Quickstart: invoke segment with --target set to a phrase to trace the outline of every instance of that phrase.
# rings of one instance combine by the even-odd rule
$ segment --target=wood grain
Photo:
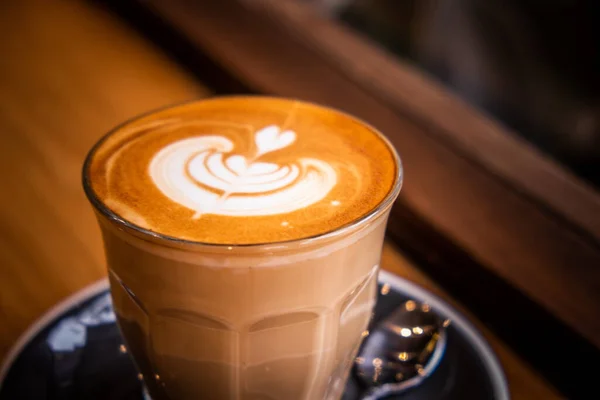
[[[218,2],[175,0],[168,3],[152,0],[145,0],[145,4],[157,15],[179,31],[201,52],[205,53],[256,92],[299,98],[340,108],[371,123],[384,132],[397,147],[404,163],[406,179],[399,203],[447,238],[449,242],[471,255],[477,263],[519,290],[599,348],[600,315],[600,270],[594,267],[600,264],[600,247],[591,234],[587,235],[548,208],[558,207],[559,202],[546,207],[537,200],[542,194],[525,196],[519,186],[513,187],[498,177],[498,165],[495,174],[479,167],[470,159],[433,133],[432,118],[426,124],[405,106],[400,114],[398,108],[339,69],[339,65],[323,54],[323,49],[315,49],[313,35],[301,35],[291,19],[285,20],[278,7],[265,8],[264,3],[228,0]],[[547,172],[529,177],[533,185],[544,185],[557,167],[546,162],[541,169]],[[369,57],[355,53],[352,68],[360,69]],[[324,25],[329,22],[313,17],[306,26]],[[454,117],[438,104],[432,113],[441,112],[447,118]],[[569,196],[574,196],[580,186],[571,182]],[[595,209],[595,201],[588,198],[585,202],[591,209]],[[402,229],[402,220],[392,220],[398,229]],[[340,42],[337,47],[345,47],[346,42]]]
[[[3,188],[0,195],[0,359],[5,356],[9,348],[28,325],[64,297],[105,275],[100,237],[93,215],[80,187],[80,169],[84,156],[93,143],[111,127],[139,113],[168,104],[209,95],[204,87],[167,59],[151,45],[103,11],[83,2],[67,0],[59,2],[27,1],[5,4],[0,17],[0,51],[3,56],[0,60],[0,166],[3,173]],[[514,399],[559,399],[560,395],[488,331],[484,331],[505,367]],[[418,283],[451,300],[393,247],[385,245],[383,267]]]
[[[289,31],[333,64],[340,72],[371,93],[375,94],[402,114],[428,127],[425,132],[446,143],[465,157],[492,173],[512,187],[533,199],[600,243],[600,193],[489,116],[467,104],[449,92],[439,83],[408,63],[400,62],[396,56],[385,51],[375,43],[356,34],[348,28],[320,16],[304,3],[290,0],[253,0],[252,6],[271,16],[272,20]]]
[[[0,356],[4,355],[13,341],[33,320],[63,297],[104,275],[103,257],[99,233],[94,217],[81,188],[80,171],[86,153],[95,141],[115,125],[141,112],[168,104],[206,95],[204,88],[189,77],[150,44],[104,12],[75,1],[48,2],[41,0],[3,3],[0,15],[0,160],[3,181],[0,193],[0,326]]]

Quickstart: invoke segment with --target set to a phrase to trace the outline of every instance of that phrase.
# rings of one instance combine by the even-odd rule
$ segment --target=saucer
[[[27,399],[64,400],[77,399],[100,400],[144,399],[143,385],[123,343],[114,315],[107,280],[102,280],[78,292],[56,306],[29,328],[9,353],[0,371],[0,400],[23,398]],[[432,310],[452,322],[447,331],[445,351],[438,366],[422,384],[397,395],[385,397],[388,399],[408,400],[443,399],[509,400],[509,393],[503,371],[496,357],[481,335],[464,316],[434,295],[420,287],[382,270],[379,275],[379,292],[372,327],[401,304],[410,299],[429,304]],[[351,374],[342,400],[360,400],[366,391]]]

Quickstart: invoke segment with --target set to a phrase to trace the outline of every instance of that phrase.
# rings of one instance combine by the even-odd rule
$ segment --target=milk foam
[[[293,130],[283,130],[274,124],[254,132],[255,150],[253,154],[240,154],[236,152],[234,143],[227,138],[217,135],[207,135],[179,140],[165,147],[154,156],[149,166],[149,173],[154,183],[166,197],[196,212],[192,218],[199,218],[205,214],[232,216],[261,216],[283,214],[305,208],[325,198],[338,181],[335,169],[327,162],[314,158],[298,158],[295,162],[282,165],[261,161],[261,156],[291,146],[296,141],[297,135]]]
[[[136,119],[118,128],[98,145],[90,155],[84,173],[90,187],[87,194],[105,206],[108,212],[133,225],[167,237],[203,243],[232,245],[276,243],[319,236],[367,216],[399,188],[400,183],[394,151],[385,140],[369,126],[342,113],[300,101],[272,98],[234,97],[209,99],[164,109]]]

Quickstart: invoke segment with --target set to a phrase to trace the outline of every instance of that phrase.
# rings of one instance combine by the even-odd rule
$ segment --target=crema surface
[[[363,123],[343,113],[304,102],[274,98],[254,97],[222,97],[182,105],[152,113],[125,124],[112,133],[98,145],[91,156],[86,173],[95,196],[112,212],[133,224],[160,234],[181,239],[214,244],[259,244],[305,238],[329,232],[360,218],[378,206],[391,191],[398,178],[398,167],[393,152],[379,134]]]

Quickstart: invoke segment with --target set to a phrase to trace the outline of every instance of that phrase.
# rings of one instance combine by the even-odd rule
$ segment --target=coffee
[[[207,243],[232,244],[254,244],[298,239],[318,235],[346,225],[370,212],[388,195],[396,180],[397,170],[393,152],[373,129],[346,115],[307,103],[281,99],[236,97],[210,100],[171,108],[130,122],[108,137],[97,149],[91,161],[89,172],[93,190],[98,198],[120,217],[153,232],[176,238]]]
[[[233,97],[203,101],[156,112],[122,126],[102,141],[89,155],[84,172],[85,191],[95,206],[104,238],[113,303],[123,335],[153,399],[339,400],[348,373],[370,319],[376,296],[376,280],[389,208],[400,189],[400,168],[395,152],[377,132],[351,117],[329,109],[290,100],[255,97]]]

